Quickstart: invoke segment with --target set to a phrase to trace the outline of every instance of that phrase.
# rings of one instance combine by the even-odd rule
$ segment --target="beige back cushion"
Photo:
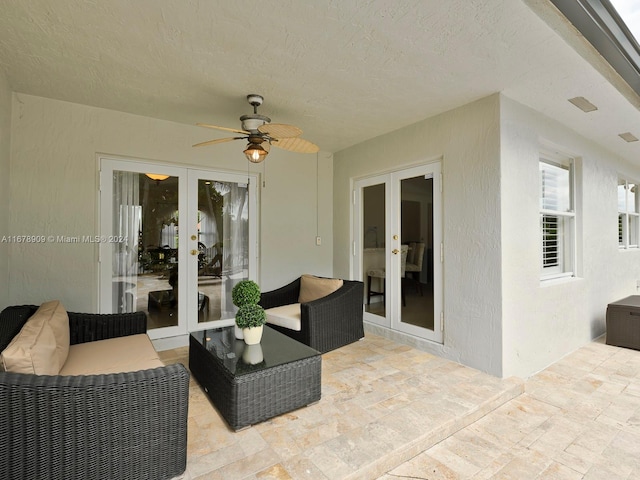
[[[38,311],[42,311],[45,315],[49,315],[49,324],[54,334],[56,342],[56,348],[60,367],[61,369],[67,359],[69,349],[70,341],[69,320],[67,312],[59,301],[55,300],[42,304]]]
[[[301,284],[299,298],[299,303],[307,303],[329,295],[343,286],[343,280],[337,279],[321,278],[306,274],[301,276]]]
[[[2,361],[6,371],[10,372],[43,375],[57,375],[61,367],[57,351],[55,334],[49,323],[50,313],[41,313],[39,309],[33,316],[29,318],[20,331],[2,353]]]

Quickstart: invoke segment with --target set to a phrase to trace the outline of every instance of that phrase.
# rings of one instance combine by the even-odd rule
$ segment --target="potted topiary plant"
[[[254,345],[260,343],[262,335],[263,327],[266,322],[266,314],[264,310],[260,305],[254,304],[245,304],[239,308],[235,318],[236,324],[242,331],[245,343],[248,345]]]
[[[232,288],[232,300],[234,305],[239,308],[248,305],[257,305],[260,300],[260,288],[257,283],[251,280],[242,280]],[[237,339],[243,339],[243,333],[241,327],[239,327],[236,317],[235,335]]]
[[[232,288],[232,301],[235,306],[239,307],[250,304],[257,304],[260,300],[260,288],[257,283],[251,280],[242,280]]]

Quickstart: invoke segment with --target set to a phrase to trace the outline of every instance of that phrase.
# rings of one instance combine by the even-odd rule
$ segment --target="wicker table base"
[[[190,337],[189,367],[193,375],[232,429],[238,430],[318,401],[321,395],[321,356],[317,351],[265,326],[262,340],[259,345],[247,346],[244,341],[235,339],[233,327],[228,327],[192,333]]]
[[[640,296],[634,295],[612,303],[608,305],[606,316],[606,343],[609,345],[619,346],[633,349],[640,350]]]

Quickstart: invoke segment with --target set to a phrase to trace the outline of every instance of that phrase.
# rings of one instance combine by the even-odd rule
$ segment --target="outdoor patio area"
[[[228,428],[197,384],[192,380],[189,411],[187,470],[181,479],[355,479],[374,478],[473,479],[505,478],[522,479],[627,479],[640,478],[640,352],[605,345],[603,338],[594,341],[524,382],[517,379],[499,379],[369,333],[362,341],[323,355],[323,376],[322,399],[319,403],[235,433]],[[160,353],[166,363],[187,362],[186,347]]]
[[[304,479],[375,478],[405,462],[522,393],[524,384],[518,379],[502,380],[404,345],[397,344],[379,336],[367,335],[365,339],[323,355],[322,374],[322,399],[317,403],[238,432],[231,431],[193,378],[190,391],[187,470],[182,479],[230,479],[259,478]],[[166,364],[178,361],[187,364],[187,347],[160,353]]]

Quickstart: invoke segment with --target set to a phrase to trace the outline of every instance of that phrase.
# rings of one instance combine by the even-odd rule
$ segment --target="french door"
[[[235,311],[231,298],[231,289],[242,279],[257,279],[257,221],[256,176],[227,173],[106,158],[101,158],[100,186],[100,311],[104,313],[142,311],[147,312],[149,336],[154,339],[183,335],[190,331],[232,324]]]
[[[443,322],[442,317],[442,266],[441,259],[442,237],[441,202],[441,166],[439,162],[361,179],[355,181],[354,242],[354,277],[364,281],[365,291],[363,300],[365,321],[422,338],[442,343]]]

